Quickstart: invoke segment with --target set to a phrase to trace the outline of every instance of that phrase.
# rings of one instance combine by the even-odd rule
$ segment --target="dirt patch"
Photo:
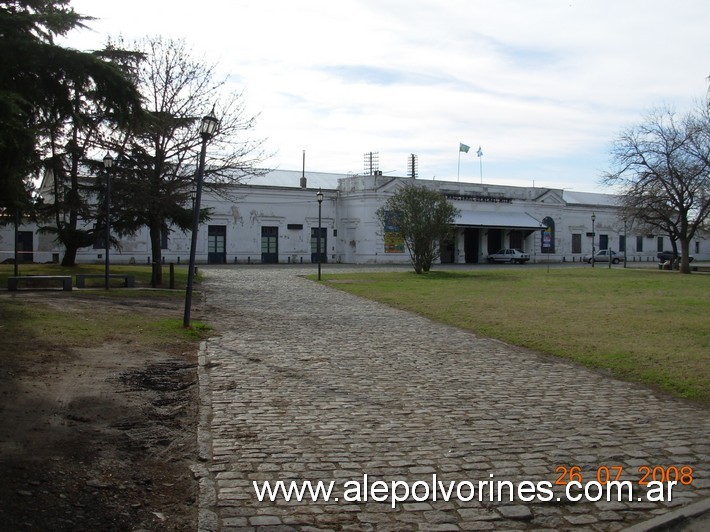
[[[108,341],[96,346],[51,347],[51,339],[28,338],[24,348],[22,338],[0,343],[0,521],[5,530],[195,530],[197,526],[197,484],[189,468],[197,460],[196,427],[197,421],[196,344],[183,339],[147,349],[134,339],[118,340],[116,334]],[[106,311],[144,313],[147,320],[179,316],[179,301],[117,301],[113,299],[56,294],[23,293],[20,297],[2,293],[0,299],[23,297],[23,309],[31,312],[35,305],[58,308],[92,322],[90,315]],[[6,339],[11,332],[4,326],[0,332]]]

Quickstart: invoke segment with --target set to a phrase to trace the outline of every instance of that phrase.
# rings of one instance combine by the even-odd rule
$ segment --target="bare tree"
[[[190,226],[191,216],[190,195],[195,185],[195,176],[201,139],[198,130],[200,119],[213,108],[219,120],[219,127],[210,141],[205,176],[205,187],[223,195],[229,195],[229,188],[223,185],[238,183],[246,176],[261,173],[259,166],[266,157],[262,149],[263,141],[250,138],[247,133],[253,129],[256,117],[247,115],[242,93],[225,93],[225,81],[217,80],[216,67],[193,58],[184,41],[168,40],[158,37],[145,39],[134,46],[144,57],[136,68],[140,90],[145,101],[145,111],[149,118],[141,127],[114,132],[112,149],[118,153],[115,172],[115,195],[121,203],[118,208],[123,215],[113,223],[119,232],[131,234],[143,227],[148,227],[151,244],[151,260],[157,267],[161,262],[161,238],[173,225],[186,231]],[[154,284],[162,284],[161,268],[154,268]]]
[[[710,123],[707,112],[691,113],[679,119],[669,108],[652,112],[642,123],[623,132],[615,142],[611,152],[614,169],[604,175],[604,182],[620,188],[623,195],[623,204],[627,218],[639,226],[653,227],[668,235],[673,243],[680,242],[681,273],[690,273],[689,258],[690,242],[707,221],[710,211]]]

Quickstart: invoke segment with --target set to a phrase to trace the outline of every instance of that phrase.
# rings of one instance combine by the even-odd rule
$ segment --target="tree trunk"
[[[154,223],[150,225],[149,230],[151,245],[152,281],[151,283],[153,287],[162,286],[162,271],[161,234],[160,224]]]
[[[425,259],[422,255],[422,253],[413,253],[413,264],[416,274],[420,274],[426,271],[426,263]]]
[[[68,267],[72,267],[76,265],[76,258],[79,247],[66,242],[64,244],[65,248],[65,252],[62,259],[61,266]]]
[[[62,266],[71,267],[75,266],[78,250],[89,245],[88,239],[74,228],[71,224],[76,222],[72,222],[67,226],[61,229],[58,240],[64,245],[65,251],[61,264]]]
[[[681,249],[681,261],[679,269],[680,273],[690,274],[691,273],[689,256],[690,242],[688,239],[682,238],[680,239]]]

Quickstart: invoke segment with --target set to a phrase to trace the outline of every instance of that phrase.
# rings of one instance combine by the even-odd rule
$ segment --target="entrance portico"
[[[528,239],[536,232],[545,229],[544,225],[531,216],[525,213],[488,212],[483,211],[460,212],[455,222],[456,232],[454,237],[455,251],[453,255],[456,263],[475,263],[482,262],[487,255],[503,248],[516,248],[529,252],[534,246],[534,241]]]

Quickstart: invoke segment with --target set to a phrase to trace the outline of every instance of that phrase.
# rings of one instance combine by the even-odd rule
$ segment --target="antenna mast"
[[[369,152],[364,154],[364,171],[365,175],[377,175],[379,168],[379,152]]]
[[[411,154],[408,158],[408,169],[407,171],[410,178],[416,179],[418,176],[418,158],[416,154]]]

